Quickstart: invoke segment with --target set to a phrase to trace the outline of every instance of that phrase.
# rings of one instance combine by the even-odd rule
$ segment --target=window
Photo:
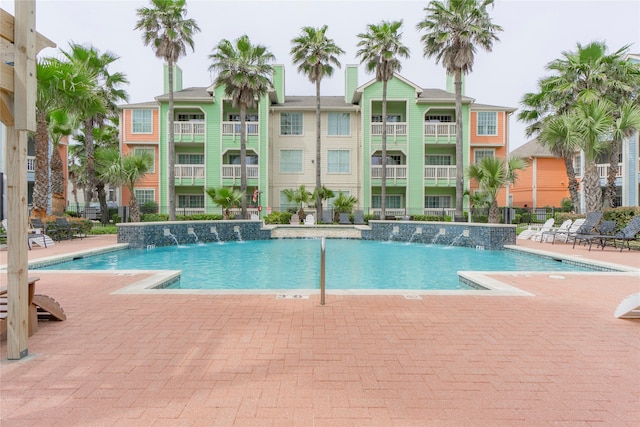
[[[133,153],[134,155],[138,155],[144,153],[148,153],[152,159],[151,163],[149,167],[148,173],[155,173],[155,149],[153,148],[143,148],[137,147],[133,149]]]
[[[240,165],[241,163],[240,154],[232,154],[228,155],[228,162],[224,163],[227,164]],[[246,157],[246,164],[249,165],[258,165],[258,157],[257,155],[253,155],[247,154]]]
[[[351,192],[348,190],[338,190],[334,191],[334,197],[325,200],[326,202],[327,209],[329,210],[333,209],[334,205],[334,201],[338,196],[339,192],[343,192],[344,196],[349,197],[351,196]]]
[[[474,151],[474,161],[476,164],[480,163],[483,159],[489,157],[491,158],[495,156],[494,150],[490,149],[477,149],[475,150]]]
[[[203,121],[205,120],[204,115],[204,113],[178,113],[177,116],[177,121]]]
[[[477,135],[497,135],[497,112],[477,112]]]
[[[387,164],[388,166],[393,165],[403,165],[403,157],[400,155],[387,155]],[[381,155],[376,155],[371,157],[371,165],[378,166],[382,165],[382,159]]]
[[[581,177],[582,175],[582,159],[580,154],[573,156],[573,161],[574,171],[576,175],[576,176]]]
[[[402,209],[402,195],[387,195],[385,199],[386,199],[386,205],[385,209]],[[377,208],[378,210],[381,206],[381,195],[372,195],[372,208]]]
[[[303,150],[280,150],[280,173],[303,173]]]
[[[204,154],[177,154],[177,164],[186,165],[204,165]]]
[[[425,196],[425,208],[437,209],[441,208],[442,209],[451,208],[451,203],[452,199],[451,196]]]
[[[450,115],[426,115],[425,118],[425,122],[436,122],[449,123],[453,121],[452,116]]]
[[[402,116],[398,114],[387,114],[387,121],[388,123],[397,122],[402,122]],[[382,114],[374,114],[376,115],[372,115],[371,121],[374,122],[382,122]]]
[[[258,122],[258,114],[253,114],[247,113],[245,117],[245,121],[248,122]],[[238,113],[231,113],[227,115],[227,121],[240,121],[240,114]]]
[[[152,133],[152,110],[132,110],[132,133]]]
[[[177,208],[204,208],[204,195],[178,195],[178,203]]]
[[[302,113],[281,113],[280,117],[281,119],[281,127],[280,131],[281,135],[303,135],[303,118]]]
[[[155,190],[153,189],[136,189],[135,188],[134,193],[139,205],[141,206],[149,202],[155,202]]]
[[[425,156],[425,165],[430,166],[448,166],[452,165],[452,157],[449,155],[429,155]]]
[[[327,173],[350,173],[350,150],[327,150]]]
[[[280,209],[281,211],[285,211],[289,208],[294,208],[298,207],[294,201],[289,201],[287,197],[284,193],[284,191],[280,191]]]
[[[328,120],[327,135],[332,136],[346,136],[350,135],[350,113],[346,113],[328,112]]]

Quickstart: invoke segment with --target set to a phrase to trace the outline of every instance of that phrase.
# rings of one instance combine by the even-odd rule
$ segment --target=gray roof
[[[158,108],[159,106],[158,102],[152,101],[146,101],[148,102],[135,103],[118,105],[119,108],[129,108],[134,109],[138,108],[143,109]]]
[[[518,109],[517,108],[501,106],[492,105],[486,104],[474,103],[470,106],[472,110],[489,110],[493,111],[498,110],[504,110],[510,112],[514,112]]]
[[[431,100],[438,100],[455,102],[455,93],[449,92],[445,90],[436,88],[423,88],[418,98],[418,99]],[[470,102],[474,100],[474,99],[466,96],[462,96],[463,102]]]
[[[292,108],[293,109],[316,109],[316,96],[285,96],[285,102],[273,105],[271,107],[282,109]],[[346,109],[353,109],[357,107],[352,104],[346,103],[344,97],[340,96],[321,96],[321,109],[333,109],[337,108]]]
[[[174,101],[189,100],[204,99],[208,100],[212,100],[213,96],[206,91],[207,87],[190,87],[178,91],[174,91]],[[155,97],[159,101],[168,101],[169,97],[168,93]]]
[[[524,158],[531,158],[535,157],[540,158],[542,157],[547,158],[556,158],[558,157],[551,153],[549,149],[544,146],[539,142],[537,138],[534,139],[515,149],[510,153],[512,156]]]

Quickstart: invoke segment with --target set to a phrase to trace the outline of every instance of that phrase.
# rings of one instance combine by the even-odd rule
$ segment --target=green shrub
[[[275,211],[269,214],[264,217],[265,224],[289,224],[291,219],[292,213],[290,212],[283,212]]]
[[[114,225],[108,225],[106,226],[100,227],[96,227],[92,228],[88,234],[93,235],[102,235],[113,234],[117,234],[117,227]]]
[[[206,220],[223,220],[223,215],[221,214],[207,214],[203,213],[201,214],[195,214],[184,216],[179,215],[177,218],[179,220],[189,220],[193,221]]]
[[[413,218],[414,221],[420,221],[441,222],[445,219],[442,217],[435,215],[426,215],[420,214],[418,215],[414,215]]]
[[[113,224],[116,224],[122,222],[122,221],[121,217],[117,214],[113,214],[112,216],[111,214],[111,220]]]
[[[158,222],[167,221],[169,220],[169,216],[168,214],[164,214],[150,213],[151,214],[146,214],[142,215],[141,221],[144,222]]]
[[[569,198],[563,198],[561,202],[561,210],[564,212],[572,212],[574,208],[572,200]]]
[[[140,212],[142,215],[149,214],[154,214],[158,213],[158,206],[156,202],[154,201],[149,201],[147,202],[146,202],[140,206]]]

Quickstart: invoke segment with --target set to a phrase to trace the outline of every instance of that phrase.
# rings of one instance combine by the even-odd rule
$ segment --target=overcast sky
[[[410,48],[410,58],[403,61],[400,74],[417,85],[426,88],[445,88],[445,73],[442,65],[423,57],[417,23],[424,19],[428,1],[392,1],[362,0],[340,1],[285,1],[219,1],[187,0],[188,17],[196,20],[202,31],[195,36],[195,52],[190,52],[177,63],[183,69],[183,87],[208,86],[214,78],[208,70],[210,63],[208,56],[223,37],[232,40],[246,33],[253,42],[267,46],[276,58],[276,63],[285,65],[285,95],[315,95],[315,89],[307,78],[297,73],[290,59],[291,40],[300,34],[300,27],[328,25],[328,34],[346,53],[339,58],[342,64],[359,64],[356,55],[357,33],[366,32],[366,25],[384,20],[403,20],[403,43]],[[480,103],[519,108],[523,94],[537,90],[537,81],[546,74],[545,65],[561,56],[562,52],[575,50],[577,43],[585,44],[596,40],[606,42],[611,52],[625,45],[631,45],[630,53],[640,53],[640,0],[609,1],[497,0],[490,12],[493,22],[504,28],[490,53],[478,50],[472,73],[466,77],[466,94]],[[150,101],[162,93],[162,63],[142,41],[141,32],[133,30],[137,21],[136,9],[149,5],[149,1],[113,0],[36,0],[36,25],[38,31],[56,43],[58,48],[67,49],[70,42],[92,45],[102,52],[109,51],[121,57],[110,70],[126,73],[130,83],[127,89],[130,103]],[[343,95],[344,68],[335,72],[333,77],[322,81],[322,95]],[[510,148],[514,149],[525,142],[524,125],[511,117]],[[0,7],[14,14],[14,0],[0,0]],[[361,67],[359,77],[360,85],[374,78]],[[57,56],[59,50],[47,48],[39,56]]]

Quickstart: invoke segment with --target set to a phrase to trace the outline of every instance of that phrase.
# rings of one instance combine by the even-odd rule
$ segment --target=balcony
[[[445,216],[445,215],[453,218],[455,215],[456,209],[454,208],[425,208],[424,210],[424,214],[426,215],[437,216]]]
[[[393,217],[397,219],[406,216],[406,209],[404,208],[385,208],[385,217]],[[370,210],[370,213],[374,215],[376,218],[380,218],[380,213],[381,209],[379,208],[374,208]]]
[[[424,166],[424,176],[425,184],[431,186],[455,186],[456,174],[456,166]]]
[[[386,169],[387,173],[387,179],[407,179],[407,165],[387,165]],[[382,175],[382,166],[371,166],[371,179],[381,179]]]
[[[222,166],[222,179],[241,179],[241,165],[232,164],[232,165],[227,164]],[[259,165],[247,165],[247,179],[255,179],[259,178]]]
[[[176,184],[181,185],[200,185],[204,184],[205,170],[205,166],[202,164],[176,164],[174,167]]]
[[[174,136],[176,142],[204,142],[205,130],[205,122],[183,122],[179,121],[174,123]]]
[[[393,122],[391,123],[387,123],[386,128],[387,132],[387,136],[393,137],[400,136],[407,136],[407,122]],[[371,124],[371,136],[381,136],[383,129],[383,123],[376,122]]]
[[[610,167],[610,163],[605,163],[607,164],[597,164],[597,169],[599,178],[602,179],[606,180],[608,176],[608,174]],[[622,163],[618,163],[618,170],[616,176],[616,178],[622,178]]]
[[[426,142],[439,144],[442,143],[455,143],[456,129],[456,123],[424,123],[424,134]]]
[[[30,173],[34,173],[35,171],[35,156],[27,156],[27,172]]]
[[[240,122],[236,121],[229,122],[222,122],[222,134],[226,136],[234,136],[232,137],[240,136],[241,126]],[[247,121],[249,122],[245,122],[246,135],[248,136],[253,135],[257,136],[259,134],[259,130],[260,122],[251,122]]]

